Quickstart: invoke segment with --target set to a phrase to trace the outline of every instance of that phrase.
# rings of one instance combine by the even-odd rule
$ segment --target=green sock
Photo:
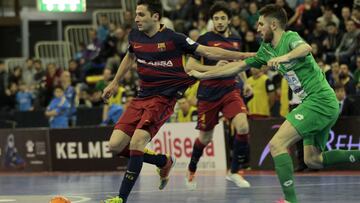
[[[322,153],[323,159],[323,163],[324,167],[331,165],[333,165],[339,163],[351,163],[360,162],[360,151],[358,150],[349,150],[351,151],[345,150],[334,150],[325,152]]]
[[[275,170],[279,179],[283,192],[285,196],[285,200],[286,200],[292,203],[296,203],[298,202],[296,197],[294,185],[293,170],[293,164],[291,158],[288,153],[284,153],[277,156],[273,158],[275,166]]]

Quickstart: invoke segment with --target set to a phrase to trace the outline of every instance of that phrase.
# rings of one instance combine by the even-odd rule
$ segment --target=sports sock
[[[196,172],[197,166],[197,162],[198,164],[199,160],[203,153],[203,149],[207,146],[200,142],[199,138],[197,138],[194,143],[193,148],[192,154],[190,162],[188,166],[189,171],[194,172]]]
[[[239,169],[239,165],[243,166],[248,163],[249,155],[249,151],[248,134],[236,134],[234,138],[233,149],[233,153],[231,165],[231,173],[237,173]]]
[[[134,150],[130,150],[130,156],[126,172],[125,173],[119,192],[119,197],[121,197],[125,203],[142,169],[143,162],[144,156],[143,158],[144,153],[141,151]]]
[[[331,151],[327,151],[322,153],[323,159],[323,163],[324,167],[340,163],[352,163],[359,162],[360,160],[360,151],[356,150],[349,150],[351,151],[345,150],[333,150]]]
[[[274,157],[273,158],[275,166],[275,170],[277,174],[279,180],[286,200],[292,203],[297,203],[297,200],[294,186],[293,169],[293,164],[291,158],[288,153],[284,153]]]

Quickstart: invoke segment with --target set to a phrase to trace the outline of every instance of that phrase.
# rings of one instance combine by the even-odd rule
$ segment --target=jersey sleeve
[[[199,44],[188,37],[182,34],[174,32],[174,42],[176,43],[176,47],[180,48],[181,50],[187,54],[194,54],[195,52],[195,51],[199,45]]]
[[[197,43],[202,45],[206,45],[206,41],[204,35],[202,35],[198,38]],[[202,56],[198,55],[199,54],[194,53],[192,57],[199,61],[201,60]]]
[[[300,35],[296,32],[290,32],[288,36],[288,39],[287,40],[289,44],[289,50],[293,50],[294,49],[301,44],[307,43],[299,36]]]
[[[265,53],[263,44],[262,44],[257,52],[257,54],[253,57],[252,57],[245,59],[245,63],[250,67],[254,68],[258,68],[258,69],[262,67],[262,66],[267,64],[266,58],[265,57]]]

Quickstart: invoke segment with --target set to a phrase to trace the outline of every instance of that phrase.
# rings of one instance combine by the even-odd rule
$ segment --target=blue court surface
[[[176,172],[172,173],[171,179],[164,191],[157,190],[158,177],[151,174],[142,174],[134,188],[127,203],[245,203],[273,203],[281,197],[282,195],[277,179],[273,172],[255,172],[251,171],[246,175],[246,179],[252,184],[252,188],[242,189],[238,188],[232,183],[225,180],[225,173],[221,172],[199,172],[197,175],[198,189],[194,191],[187,190],[184,184],[184,173],[180,172]],[[32,203],[48,203],[52,196],[59,194],[68,197],[72,203],[91,202],[99,202],[106,197],[116,195],[122,178],[122,173],[112,172],[104,173],[0,173],[0,203],[7,202]],[[301,203],[360,203],[360,172],[316,172],[314,173],[304,173],[296,175],[296,182],[298,197]]]

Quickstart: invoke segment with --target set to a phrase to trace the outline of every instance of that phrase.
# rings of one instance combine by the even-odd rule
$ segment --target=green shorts
[[[329,133],[332,126],[336,123],[339,113],[339,104],[337,101],[331,100],[328,102],[322,102],[311,100],[306,100],[287,115],[286,118],[293,126],[297,131],[303,139],[304,146],[307,145],[312,145],[323,151],[325,150],[325,147],[329,137]]]

